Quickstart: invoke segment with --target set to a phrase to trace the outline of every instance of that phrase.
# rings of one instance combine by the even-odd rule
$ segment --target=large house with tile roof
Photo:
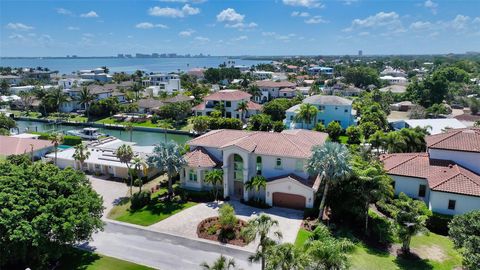
[[[259,88],[261,92],[261,96],[255,97],[255,101],[261,103],[267,102],[273,99],[282,97],[283,98],[291,98],[295,97],[296,93],[295,89],[297,84],[287,81],[260,80],[255,82],[255,85]]]
[[[431,210],[438,213],[453,215],[480,209],[480,129],[476,128],[469,129],[451,129],[444,133],[428,136],[426,140],[428,149],[426,153],[405,153],[387,154],[380,157],[384,164],[386,171],[394,179],[395,194],[402,192],[413,198],[424,200]]]
[[[236,118],[241,119],[243,112],[238,110],[238,104],[241,102],[247,102],[248,108],[244,115],[245,118],[248,118],[253,115],[260,113],[262,106],[250,100],[252,95],[246,92],[238,90],[222,90],[204,97],[203,102],[196,106],[192,108],[196,116],[210,115],[212,111],[219,109],[220,106],[223,106],[225,113],[224,117],[229,118]]]
[[[313,146],[323,144],[329,136],[325,133],[303,130],[286,130],[280,133],[243,131],[239,130],[227,130],[223,129],[209,132],[188,142],[190,150],[184,157],[187,162],[180,175],[181,185],[186,188],[201,190],[212,188],[204,182],[206,172],[213,169],[222,169],[224,173],[223,187],[224,197],[249,200],[254,196],[262,198],[268,205],[301,209],[313,207],[314,199],[321,180],[315,175],[310,175],[305,168]],[[267,180],[266,188],[256,193],[245,188],[245,183],[257,175],[263,175]]]

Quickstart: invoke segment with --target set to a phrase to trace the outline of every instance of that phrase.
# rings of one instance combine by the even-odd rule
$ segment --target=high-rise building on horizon
[[[363,51],[361,50],[358,51],[358,56],[361,56],[359,57],[363,56]]]

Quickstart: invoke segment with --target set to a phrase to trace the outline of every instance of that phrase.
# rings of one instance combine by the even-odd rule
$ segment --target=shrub
[[[65,134],[63,144],[71,146],[74,146],[82,143],[81,137],[78,136],[66,135]]]
[[[219,212],[219,222],[222,227],[222,230],[228,229],[227,230],[231,229],[236,225],[237,221],[237,220],[234,209],[230,204],[225,203],[220,207]]]
[[[427,221],[427,227],[430,231],[435,233],[438,234],[447,236],[448,234],[448,225],[452,219],[453,217],[454,216],[440,214],[438,213],[433,213],[429,218]]]
[[[326,130],[328,134],[332,141],[338,141],[339,137],[342,133],[342,128],[338,122],[330,122],[327,127]]]
[[[182,199],[186,201],[203,202],[210,202],[214,200],[214,196],[212,192],[210,191],[199,191],[189,190],[181,188],[179,188],[173,192],[175,192],[175,194],[179,194],[182,198]],[[222,194],[224,192],[220,191],[219,190],[219,194]]]
[[[131,210],[137,210],[149,204],[151,200],[151,193],[147,191],[141,191],[143,192],[138,192],[133,194],[131,198]]]
[[[395,228],[392,221],[385,217],[383,217],[372,211],[369,211],[369,229],[368,229],[371,239],[381,244],[386,244],[393,243],[395,239],[394,238],[395,234],[394,229]]]
[[[219,228],[217,227],[219,226],[213,225],[207,228],[207,234],[211,235],[215,235],[217,232]]]

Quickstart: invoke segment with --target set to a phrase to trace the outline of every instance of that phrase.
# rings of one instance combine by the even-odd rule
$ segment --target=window
[[[303,171],[304,167],[304,165],[303,160],[297,160],[296,163],[295,171],[299,172],[302,171]]]
[[[226,116],[227,118],[231,118],[232,114],[231,112],[226,112]]]
[[[231,101],[226,101],[225,104],[226,107],[231,107]]]
[[[276,161],[276,168],[278,169],[282,169],[282,159],[281,158],[277,158]]]
[[[243,181],[243,161],[242,157],[236,154],[234,156],[234,180],[237,181]]]
[[[196,171],[192,170],[190,170],[189,173],[189,180],[195,182],[197,182],[197,176]]]
[[[426,193],[426,185],[421,185],[419,186],[418,197],[425,197]]]
[[[449,200],[448,203],[448,209],[451,210],[455,210],[456,202],[456,200]]]
[[[320,105],[319,107],[318,105],[318,109],[321,111],[325,110],[325,106]]]
[[[256,167],[257,175],[261,175],[262,173],[262,159],[259,155],[256,159]]]
[[[347,113],[348,113],[348,109],[345,109],[344,112]]]

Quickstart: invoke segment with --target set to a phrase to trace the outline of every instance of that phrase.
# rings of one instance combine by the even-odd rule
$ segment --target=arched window
[[[256,159],[256,167],[257,175],[261,175],[262,173],[262,159],[259,155]]]
[[[234,180],[237,181],[243,181],[243,160],[241,156],[237,154],[234,154]]]

